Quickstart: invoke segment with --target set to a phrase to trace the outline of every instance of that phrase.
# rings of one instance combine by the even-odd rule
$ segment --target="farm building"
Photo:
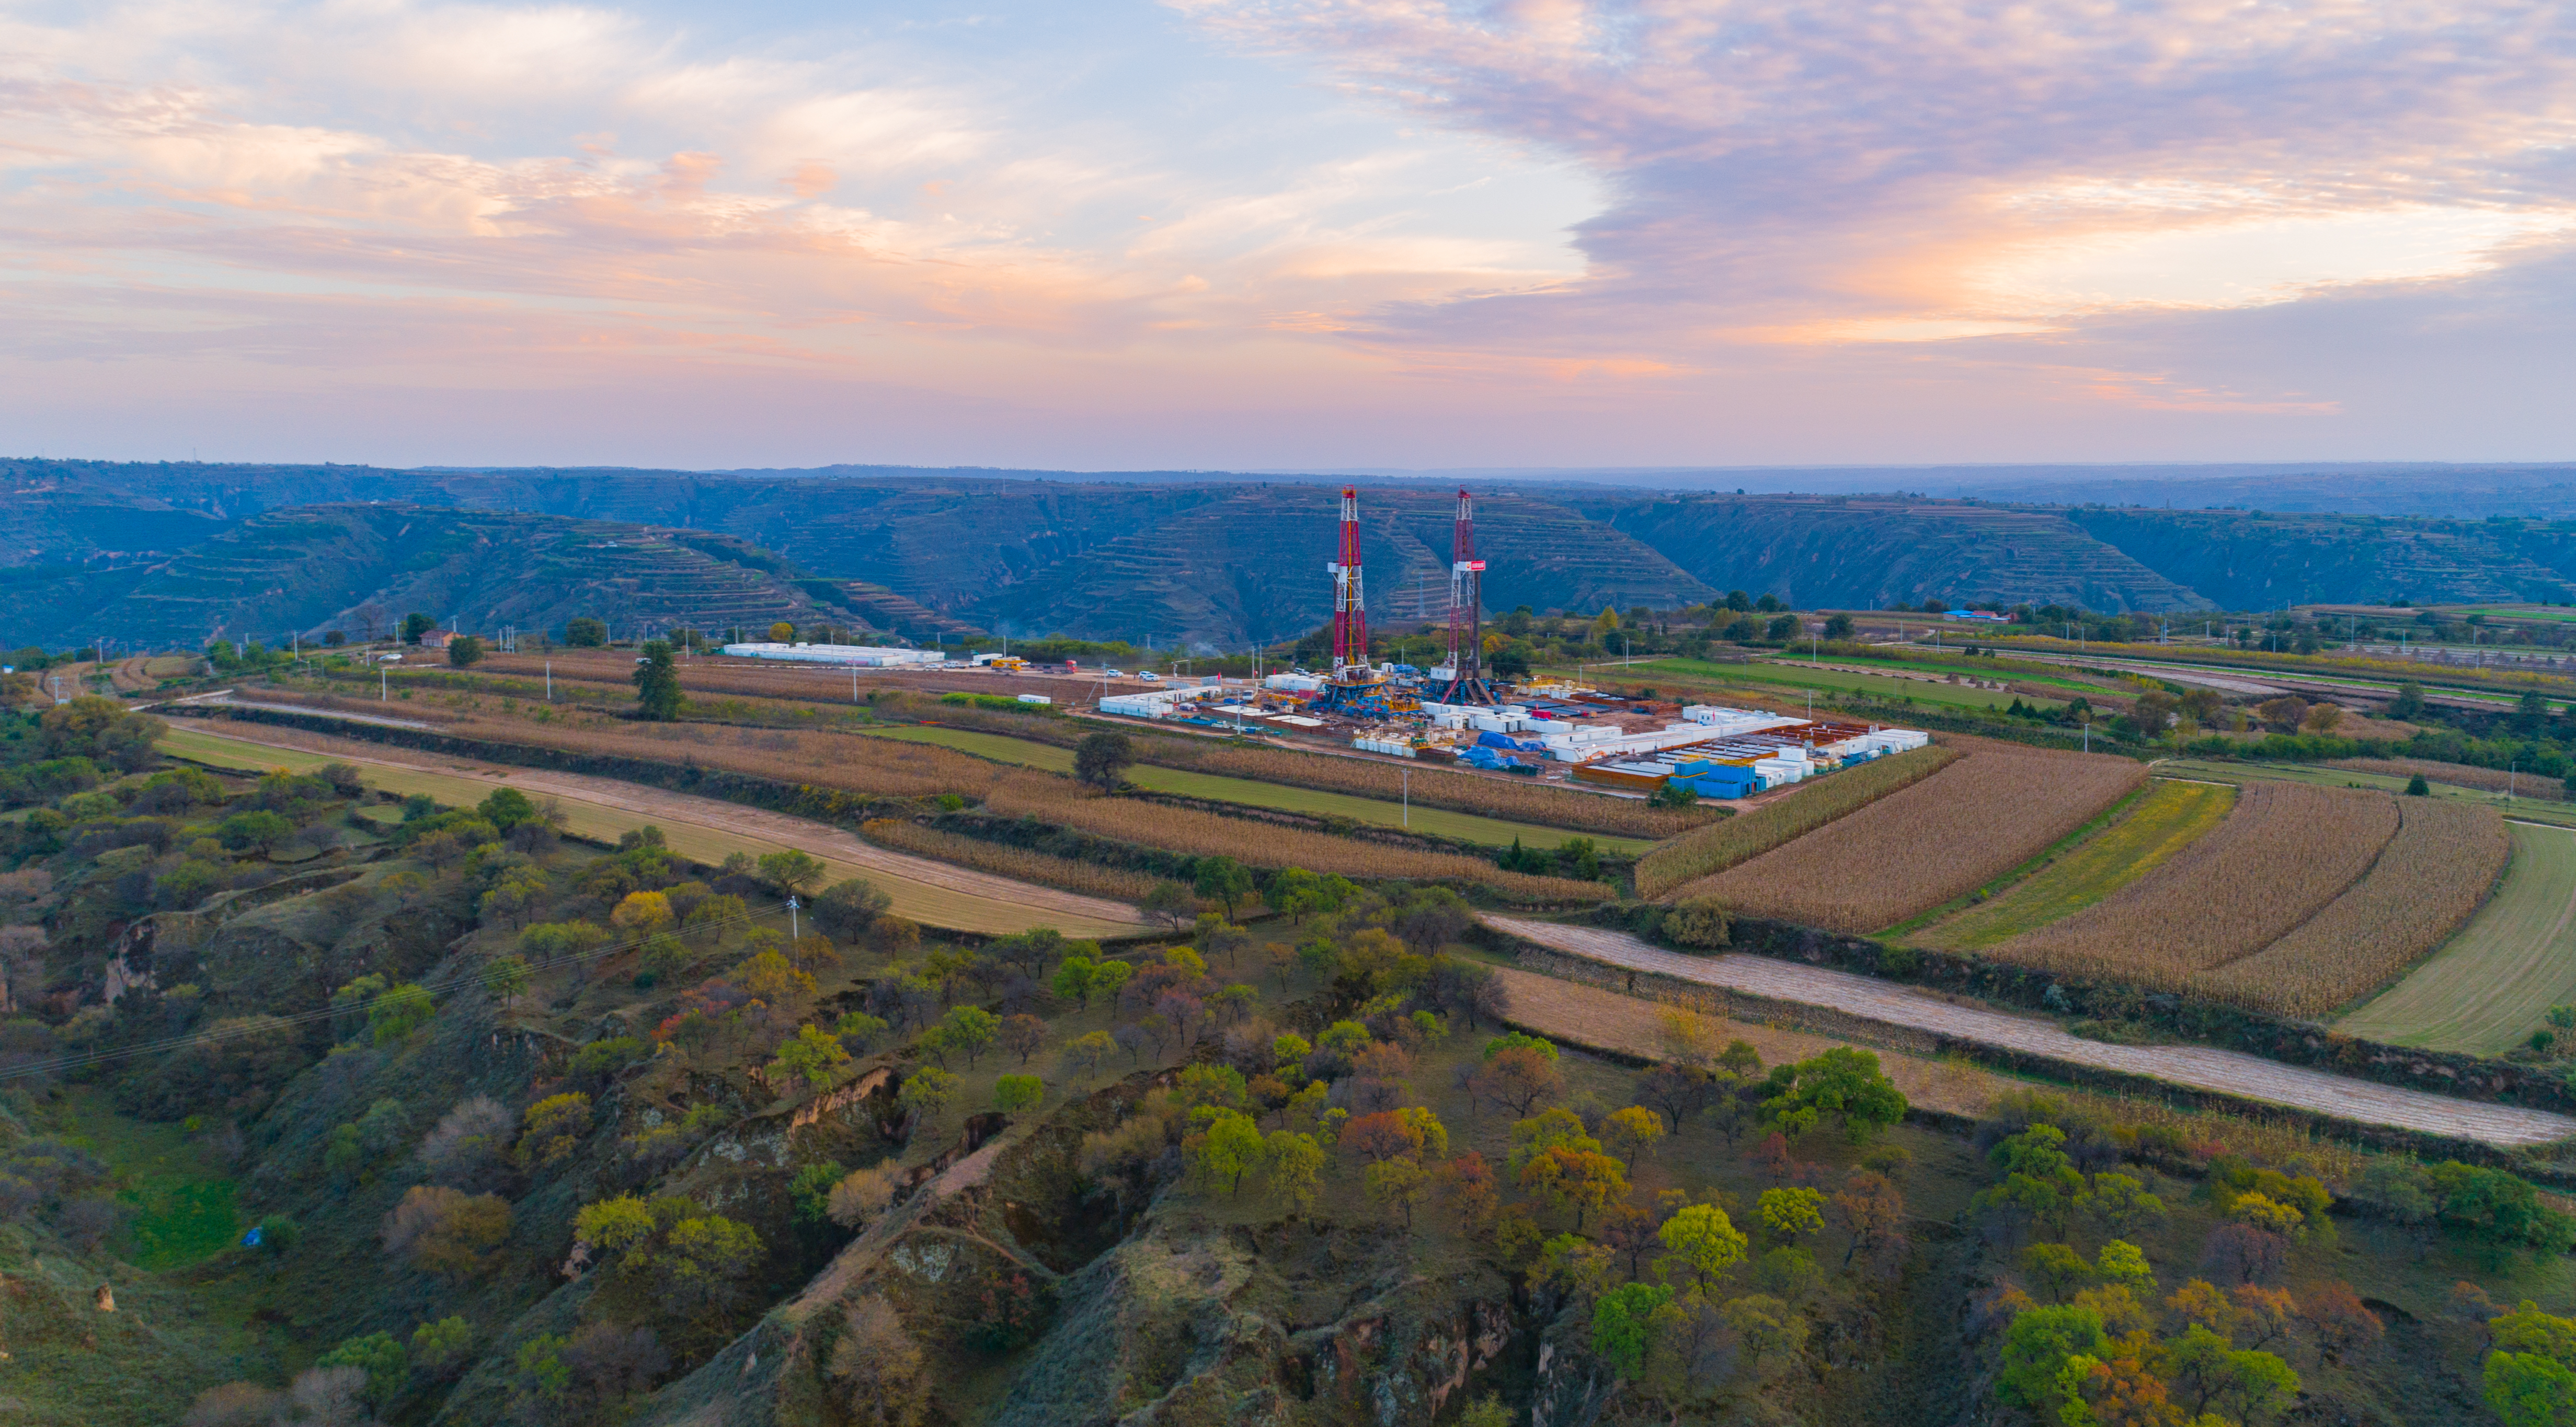
[[[944,662],[938,652],[906,648],[797,643],[749,642],[726,644],[719,651],[726,656],[765,660],[879,668],[929,665]]]

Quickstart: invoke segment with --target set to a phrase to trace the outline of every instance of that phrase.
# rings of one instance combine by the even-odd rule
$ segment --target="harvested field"
[[[1410,769],[1411,799],[1416,804],[1514,821],[1620,836],[1664,839],[1710,824],[1719,814],[1710,808],[1667,809],[1580,792],[1431,767]],[[1399,798],[1401,766],[1386,762],[1277,748],[1215,745],[1193,750],[1195,758],[1166,757],[1171,740],[1153,740],[1147,754],[1150,761],[1199,771],[1386,800]]]
[[[1008,816],[1026,816],[1112,838],[1198,855],[1221,854],[1260,868],[1292,866],[1350,877],[1468,881],[1488,886],[1513,901],[1531,904],[1597,903],[1612,894],[1607,884],[1507,872],[1481,859],[1371,843],[1262,821],[1089,793],[1066,779],[1030,772],[1009,772],[996,779],[984,795],[987,809]]]
[[[534,718],[476,714],[449,729],[457,736],[550,747],[577,753],[619,755],[667,763],[686,762],[799,784],[810,784],[873,796],[918,797],[954,793],[975,799],[1007,771],[987,761],[938,747],[817,732],[732,728],[686,724],[642,725],[590,715],[559,716],[540,722]]]
[[[899,819],[872,819],[862,825],[861,835],[872,844],[1044,885],[1053,886],[1128,903],[1141,902],[1160,879],[1140,873],[1097,865],[944,832]]]
[[[1673,897],[1712,896],[1741,913],[1856,934],[1887,927],[1964,895],[2015,869],[2079,828],[2147,780],[2147,771],[2132,762],[1987,744],[1932,775],[1716,876],[1685,884]]]
[[[2576,1137],[2576,1118],[2518,1106],[2467,1100],[2295,1067],[2245,1053],[2191,1045],[2125,1046],[2077,1038],[2048,1019],[1959,1004],[1875,978],[1740,953],[1698,957],[1657,948],[1626,932],[1488,916],[1488,925],[1559,952],[1776,1000],[1812,1004],[1852,1016],[1930,1032],[1943,1037],[2346,1119],[2511,1147],[2554,1143]]]
[[[2385,794],[2263,782],[2244,787],[2235,810],[2219,827],[2153,872],[2083,911],[1992,947],[1992,956],[2019,964],[2177,991],[2187,989],[2194,975],[2242,959],[2288,935],[2352,886],[2398,830],[2398,802]]]
[[[2450,937],[2478,909],[2506,865],[2510,845],[2500,816],[2491,809],[2414,797],[2400,800],[2400,826],[2361,879],[2314,916],[2271,945],[2245,958],[2189,978],[2194,992],[2284,1016],[2319,1016],[2384,984]]]
[[[562,803],[572,834],[606,842],[647,823],[660,827],[674,853],[713,865],[735,851],[758,856],[792,846],[823,859],[832,879],[863,876],[890,894],[895,912],[930,927],[1000,935],[1048,925],[1072,935],[1109,935],[1134,931],[1145,919],[1131,906],[880,849],[837,827],[711,798],[676,793],[615,779],[491,765],[269,725],[237,725],[182,720],[163,737],[171,752],[223,766],[311,768],[331,759],[354,763],[369,786],[405,794],[424,792],[450,804],[469,805],[503,786]]]
[[[2234,804],[2235,789],[2223,785],[2161,781],[2113,823],[1998,896],[1953,915],[1907,939],[1915,944],[1944,951],[1970,951],[1993,945],[2081,910],[2142,876],[2220,824]]]
[[[1668,1058],[1662,1013],[1669,1008],[1686,1010],[1703,1017],[1706,1030],[1719,1044],[1740,1038],[1754,1046],[1768,1066],[1808,1059],[1845,1041],[1726,1017],[1715,997],[1650,1000],[1514,968],[1494,968],[1509,998],[1506,1022],[1565,1044],[1652,1059]],[[1971,1118],[1983,1115],[2001,1091],[2018,1088],[2018,1083],[1965,1063],[1929,1059],[1872,1047],[1883,1069],[1910,1104]]]
[[[2418,759],[2353,759],[2328,760],[2321,766],[2404,779],[2420,774],[2432,782],[2493,792],[2510,792],[2516,797],[2565,802],[2566,793],[2561,780],[2447,762]]]
[[[2576,833],[2519,823],[2508,826],[2513,856],[2501,884],[2456,937],[2402,981],[2335,1025],[2342,1032],[2394,1044],[2489,1055],[2523,1042],[2553,1005],[2576,1002]]]
[[[1655,900],[1688,882],[1714,875],[1781,846],[1937,772],[1965,754],[1949,745],[1935,745],[1882,759],[1832,775],[1775,802],[1685,836],[1639,860],[1635,875],[1639,896]]]

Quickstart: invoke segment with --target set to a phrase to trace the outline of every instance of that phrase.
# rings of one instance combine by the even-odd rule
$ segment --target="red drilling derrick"
[[[1436,692],[1441,702],[1464,704],[1489,704],[1497,701],[1481,675],[1481,578],[1486,563],[1475,554],[1472,501],[1469,491],[1462,487],[1458,492],[1458,506],[1454,531],[1449,620],[1449,681]]]
[[[1333,627],[1333,673],[1338,680],[1348,666],[1367,667],[1369,655],[1363,592],[1356,487],[1345,486],[1341,498],[1338,559],[1327,567],[1335,582],[1335,609]]]

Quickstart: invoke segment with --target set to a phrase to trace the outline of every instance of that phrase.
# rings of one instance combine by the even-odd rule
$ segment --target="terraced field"
[[[895,912],[930,927],[999,935],[1045,925],[1075,936],[1132,934],[1144,921],[1132,907],[877,848],[838,828],[717,800],[677,794],[610,779],[482,765],[433,755],[414,755],[265,726],[208,729],[182,725],[165,734],[161,747],[168,753],[212,766],[253,770],[283,767],[303,772],[334,760],[356,765],[367,785],[406,796],[422,792],[450,805],[472,804],[504,785],[560,803],[572,835],[608,842],[648,822],[661,828],[676,853],[712,864],[737,851],[757,856],[795,846],[825,861],[832,879],[862,876],[890,894]]]
[[[2120,819],[1996,897],[1937,923],[1909,938],[1920,946],[1947,951],[1970,951],[1987,947],[2090,906],[2140,877],[2218,825],[2235,803],[2235,789],[2221,785],[2160,781]]]
[[[2338,1031],[2394,1044],[2489,1055],[2524,1041],[2552,1005],[2576,1002],[2576,832],[2515,823],[2509,827],[2513,855],[2504,879],[2486,903],[2454,938],[2395,986],[2335,1024]]]

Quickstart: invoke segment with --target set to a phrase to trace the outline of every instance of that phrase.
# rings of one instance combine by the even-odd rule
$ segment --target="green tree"
[[[671,645],[666,640],[650,640],[643,645],[643,661],[631,676],[638,695],[637,710],[643,718],[654,721],[670,721],[678,718],[683,702],[683,696]]]
[[[1692,1274],[1698,1293],[1708,1296],[1720,1278],[1745,1258],[1749,1240],[1733,1226],[1724,1210],[1714,1205],[1700,1204],[1681,1207],[1656,1232],[1667,1256],[1656,1260],[1657,1271],[1668,1276],[1677,1270]]]
[[[784,896],[804,896],[827,873],[828,867],[802,850],[789,849],[762,855],[756,862],[760,875]]]
[[[1321,1175],[1328,1162],[1328,1156],[1320,1143],[1311,1135],[1283,1129],[1271,1132],[1263,1141],[1263,1168],[1271,1189],[1287,1201],[1298,1213],[1311,1209],[1318,1195]]]
[[[2410,779],[2404,791],[2407,796],[2428,796],[2430,791],[2429,782],[2421,772],[2416,772]]]
[[[1088,735],[1075,747],[1074,774],[1079,781],[1095,786],[1104,792],[1114,792],[1121,782],[1125,770],[1135,762],[1134,748],[1131,740],[1123,733],[1104,731]]]
[[[1997,1393],[2004,1401],[2042,1411],[2057,1396],[2058,1377],[2071,1358],[2079,1356],[2100,1358],[2110,1347],[2099,1313],[2083,1307],[2039,1307],[2020,1312],[2006,1329]]]
[[[367,1021],[372,1042],[379,1047],[401,1042],[429,1021],[436,1012],[431,992],[416,984],[403,983],[394,986],[374,999],[367,1007]]]
[[[609,631],[607,625],[599,619],[590,617],[575,617],[567,622],[565,640],[568,647],[581,648],[597,648],[606,646]]]
[[[1051,982],[1051,990],[1057,998],[1074,1000],[1086,1010],[1092,988],[1095,963],[1089,956],[1068,956],[1058,966]]]
[[[470,1324],[461,1316],[451,1316],[440,1320],[422,1322],[417,1325],[410,1341],[409,1360],[414,1368],[434,1380],[444,1380],[461,1372],[472,1356],[474,1334]]]
[[[1032,1108],[1042,1101],[1044,1094],[1044,1084],[1039,1076],[1028,1074],[1007,1074],[998,1078],[995,1086],[994,1103],[996,1110],[1008,1114],[1014,1114]]]
[[[864,879],[850,878],[833,884],[813,897],[810,904],[810,915],[817,928],[836,941],[854,945],[867,936],[878,920],[891,910],[891,896]]]
[[[1383,1207],[1401,1209],[1407,1230],[1411,1229],[1413,1206],[1431,1182],[1431,1173],[1413,1156],[1396,1156],[1367,1166],[1363,1173],[1363,1192],[1370,1201]]]
[[[2123,1240],[2114,1239],[2106,1242],[2098,1252],[2094,1268],[2103,1281],[2127,1287],[2137,1293],[2152,1293],[2157,1286],[2151,1266],[2144,1252],[2136,1245]]]
[[[1232,858],[1223,856],[1209,856],[1199,858],[1194,879],[1195,890],[1201,898],[1221,903],[1225,909],[1226,918],[1231,921],[1238,905],[1253,894],[1254,884],[1250,872]]]
[[[473,635],[458,635],[450,640],[446,650],[448,662],[454,667],[468,667],[481,661],[485,653],[484,641]]]
[[[1194,1167],[1212,1182],[1224,1182],[1230,1194],[1238,1193],[1244,1175],[1262,1162],[1267,1144],[1251,1117],[1234,1110],[1216,1110],[1202,1132],[1191,1137],[1189,1153]]]
[[[493,791],[477,805],[476,812],[483,820],[492,824],[496,830],[505,833],[522,824],[542,821],[544,816],[538,806],[524,793],[516,789],[504,788]]]
[[[1820,1191],[1810,1188],[1784,1188],[1767,1189],[1760,1197],[1758,1209],[1764,1226],[1772,1233],[1787,1239],[1821,1232],[1823,1227],[1822,1211],[1824,1196]]]
[[[401,1342],[390,1333],[378,1332],[361,1337],[348,1339],[315,1360],[316,1368],[355,1367],[365,1371],[367,1378],[364,1394],[369,1404],[381,1415],[399,1393],[410,1370],[409,1356]]]
[[[1790,1086],[1764,1103],[1765,1114],[1789,1136],[1803,1135],[1828,1116],[1839,1121],[1851,1143],[1862,1143],[1902,1119],[1908,1107],[1905,1098],[1886,1077],[1874,1052],[1840,1045],[1789,1067]]]
[[[1175,929],[1195,912],[1195,902],[1189,890],[1174,882],[1157,882],[1139,905],[1145,913]]]
[[[990,1049],[999,1033],[1000,1021],[990,1013],[976,1006],[955,1006],[949,1011],[937,1028],[947,1048],[967,1056],[971,1068],[982,1054]]]
[[[1629,1283],[1602,1294],[1593,1307],[1593,1349],[1620,1377],[1632,1379],[1641,1376],[1656,1314],[1672,1301],[1674,1290],[1668,1286]]]
[[[401,641],[406,644],[418,645],[425,634],[436,626],[436,622],[430,615],[420,612],[411,612],[404,615],[400,628]]]
[[[851,1058],[838,1035],[809,1023],[799,1026],[796,1034],[781,1044],[775,1057],[765,1068],[765,1074],[771,1083],[783,1087],[791,1081],[802,1081],[811,1092],[819,1092],[828,1087]]]
[[[924,1123],[935,1120],[954,1095],[958,1082],[954,1075],[934,1067],[919,1067],[905,1078],[897,1098],[900,1107],[919,1116]]]
[[[832,1191],[841,1183],[844,1173],[842,1165],[829,1160],[819,1160],[803,1163],[790,1181],[788,1193],[797,1219],[804,1222],[820,1222],[828,1215]]]
[[[513,1004],[518,996],[523,993],[532,980],[532,970],[526,958],[516,953],[504,953],[489,959],[484,968],[482,978],[487,993],[505,1006]]]

